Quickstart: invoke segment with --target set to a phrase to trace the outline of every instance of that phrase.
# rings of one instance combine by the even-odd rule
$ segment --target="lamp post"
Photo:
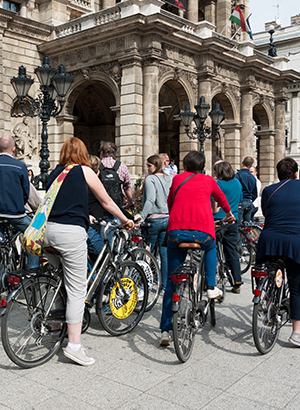
[[[220,104],[216,102],[214,110],[208,113],[210,105],[205,103],[205,99],[202,95],[200,98],[199,104],[195,106],[196,113],[190,111],[190,105],[188,104],[185,105],[185,111],[180,113],[181,118],[183,123],[185,127],[185,131],[187,135],[190,139],[198,139],[200,143],[200,152],[204,152],[204,143],[206,139],[215,139],[220,127],[220,123],[224,120],[225,116],[225,112],[220,110]],[[213,131],[210,127],[203,127],[208,114],[211,118],[214,127]],[[197,126],[190,132],[190,127],[193,120]]]
[[[18,77],[13,77],[10,81],[17,95],[19,104],[22,111],[26,116],[33,117],[39,116],[42,122],[41,143],[40,156],[41,160],[39,165],[41,173],[34,179],[34,185],[38,188],[41,181],[42,189],[46,189],[46,185],[48,176],[48,170],[50,166],[48,159],[49,155],[48,144],[48,133],[47,126],[51,117],[55,117],[60,114],[66,102],[65,97],[74,79],[66,74],[66,70],[63,64],[59,65],[58,70],[50,66],[50,58],[44,55],[42,67],[38,67],[34,70],[39,80],[41,93],[33,100],[29,107],[25,107],[27,94],[34,80],[26,76],[26,69],[23,65],[19,67],[19,73]]]
[[[273,40],[273,34],[275,33],[274,26],[272,25],[270,25],[269,29],[270,39],[268,53],[269,56],[273,57],[277,57],[277,52],[275,44]]]

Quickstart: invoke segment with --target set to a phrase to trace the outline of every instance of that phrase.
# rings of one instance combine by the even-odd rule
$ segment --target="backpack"
[[[122,182],[119,177],[117,171],[120,166],[121,162],[117,160],[112,168],[106,168],[101,162],[100,169],[100,173],[99,177],[105,188],[108,194],[113,200],[120,208],[124,206],[122,187]]]

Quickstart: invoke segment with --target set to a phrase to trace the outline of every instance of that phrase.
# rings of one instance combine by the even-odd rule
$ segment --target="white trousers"
[[[60,254],[60,259],[63,267],[64,277],[64,281],[67,294],[66,321],[69,324],[77,324],[82,322],[84,309],[87,283],[87,234],[84,228],[76,225],[59,224],[52,222],[47,222],[43,245],[45,247],[54,247]],[[46,253],[48,259],[51,264],[57,267],[59,262],[59,257],[52,254]]]

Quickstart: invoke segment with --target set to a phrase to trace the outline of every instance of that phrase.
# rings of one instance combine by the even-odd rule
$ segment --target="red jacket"
[[[173,202],[174,193],[179,185],[183,181],[189,176],[194,174],[190,172],[183,172],[182,174],[176,175],[173,179],[172,185],[169,192],[168,200],[169,216],[168,231],[184,229],[189,230],[197,230],[207,233],[215,239],[215,233],[214,220],[211,207],[211,195],[226,213],[230,212],[230,207],[224,194],[220,189],[214,179],[210,176],[200,173],[190,179],[181,186],[178,191]]]

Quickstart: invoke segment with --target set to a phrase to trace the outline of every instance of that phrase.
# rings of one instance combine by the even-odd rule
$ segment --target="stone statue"
[[[37,148],[36,146],[35,148],[31,137],[29,128],[28,124],[29,122],[29,118],[25,116],[22,122],[17,124],[14,128],[13,132],[15,140],[15,144],[16,148],[15,155],[16,158],[25,160],[27,159],[31,159],[36,152]]]

